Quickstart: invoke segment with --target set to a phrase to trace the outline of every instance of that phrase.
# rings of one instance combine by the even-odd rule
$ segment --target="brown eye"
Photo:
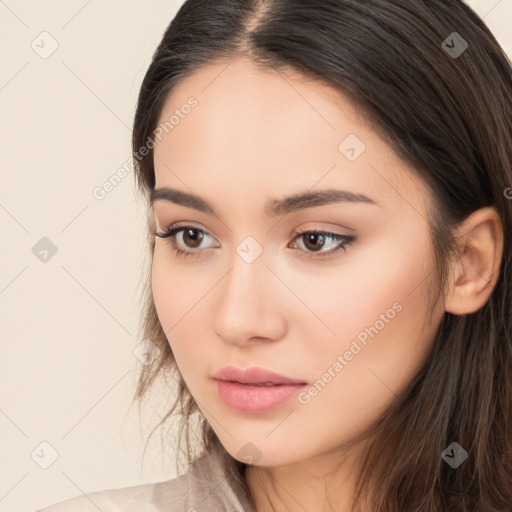
[[[302,235],[303,239],[305,242],[305,246],[309,249],[314,251],[317,249],[321,249],[325,243],[325,238],[323,234],[316,233],[306,233]]]
[[[181,256],[185,257],[190,256],[198,256],[203,252],[204,252],[200,246],[205,239],[212,238],[207,232],[191,226],[171,226],[162,233],[154,233],[158,238],[169,239],[171,245],[177,256]]]
[[[192,248],[196,248],[200,246],[202,241],[204,237],[204,232],[197,229],[184,229],[182,238],[186,246]]]
[[[296,232],[296,236],[295,240],[301,240],[305,251],[313,254],[317,254],[320,258],[334,255],[340,251],[346,251],[347,246],[355,240],[357,236],[351,235],[344,235],[317,230],[313,230],[311,231],[304,231]],[[332,249],[323,251],[321,250],[326,246],[333,245]],[[335,244],[328,244],[329,240],[336,242]]]

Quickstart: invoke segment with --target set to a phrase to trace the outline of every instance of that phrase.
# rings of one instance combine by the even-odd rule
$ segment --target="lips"
[[[216,391],[223,402],[233,410],[242,413],[258,414],[267,412],[277,408],[288,402],[295,396],[308,384],[304,381],[290,378],[260,367],[240,368],[228,365],[213,375]]]
[[[299,384],[305,384],[308,382],[301,380],[293,379],[266,369],[255,366],[247,368],[240,368],[233,366],[226,366],[214,374],[213,378],[217,380],[228,381],[257,386],[267,386]]]

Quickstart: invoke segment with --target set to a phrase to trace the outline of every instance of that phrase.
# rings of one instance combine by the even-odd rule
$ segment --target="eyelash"
[[[346,251],[346,248],[355,241],[357,237],[350,235],[342,235],[337,233],[333,233],[321,230],[299,230],[294,232],[295,236],[293,240],[295,240],[306,234],[317,234],[340,242],[335,248],[323,253],[316,253],[313,251],[305,251],[314,254],[322,254],[319,256],[313,256],[313,259],[319,259],[335,255],[341,251]],[[176,246],[176,235],[182,231],[191,230],[211,236],[207,232],[196,227],[183,225],[184,226],[177,226],[171,225],[161,233],[154,232],[154,235],[163,239],[169,239],[173,250],[174,250],[177,256],[186,257],[190,255],[193,256],[197,256],[201,250],[191,251],[182,250]]]

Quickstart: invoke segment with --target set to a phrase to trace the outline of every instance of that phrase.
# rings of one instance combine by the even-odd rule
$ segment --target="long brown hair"
[[[461,0],[187,0],[167,28],[141,85],[134,122],[132,145],[137,185],[145,201],[155,185],[152,142],[165,99],[179,81],[205,65],[245,56],[263,67],[292,67],[308,77],[327,83],[349,97],[379,134],[431,189],[435,209],[428,220],[436,259],[436,294],[445,293],[449,258],[458,252],[453,230],[474,211],[485,206],[495,206],[503,225],[504,245],[499,277],[488,301],[478,311],[463,316],[445,313],[427,361],[403,394],[373,426],[374,440],[364,453],[353,510],[366,499],[368,510],[388,512],[491,511],[512,510],[512,72],[510,61],[483,21]],[[192,417],[199,410],[180,374],[155,309],[150,282],[151,261],[144,277],[143,315],[139,336],[151,340],[160,356],[141,370],[134,400],[142,400],[162,372],[176,376],[177,399],[152,432],[177,413],[180,419],[180,445],[186,444],[187,463],[193,462],[189,434]],[[455,440],[470,454],[466,461],[454,471],[440,455]],[[199,415],[200,442],[204,451],[220,442],[205,418]],[[154,252],[153,217],[148,207],[148,258]],[[244,464],[230,456],[232,471],[244,482]],[[140,154],[143,147],[150,148],[146,156]]]

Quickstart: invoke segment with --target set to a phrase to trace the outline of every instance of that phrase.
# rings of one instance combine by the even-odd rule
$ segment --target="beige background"
[[[132,352],[141,340],[137,338],[139,306],[138,283],[143,259],[142,204],[136,201],[132,172],[101,201],[91,193],[124,165],[130,154],[130,130],[138,89],[155,47],[182,1],[80,0],[33,2],[18,0],[0,0],[0,39],[3,63],[0,70],[1,160],[0,219],[2,242],[0,269],[1,358],[0,365],[0,512],[27,512],[82,493],[166,479],[176,475],[173,454],[160,449],[158,433],[152,439],[146,457],[142,460],[143,444],[159,413],[151,405],[140,418],[135,407],[129,408],[140,363]],[[512,56],[512,0],[477,0],[470,2],[487,23],[508,54]],[[31,249],[45,236],[57,247],[57,253],[42,263]],[[52,451],[41,442],[48,442],[59,455],[47,469],[40,467]],[[59,47],[46,59],[39,55],[52,49],[52,44]]]

